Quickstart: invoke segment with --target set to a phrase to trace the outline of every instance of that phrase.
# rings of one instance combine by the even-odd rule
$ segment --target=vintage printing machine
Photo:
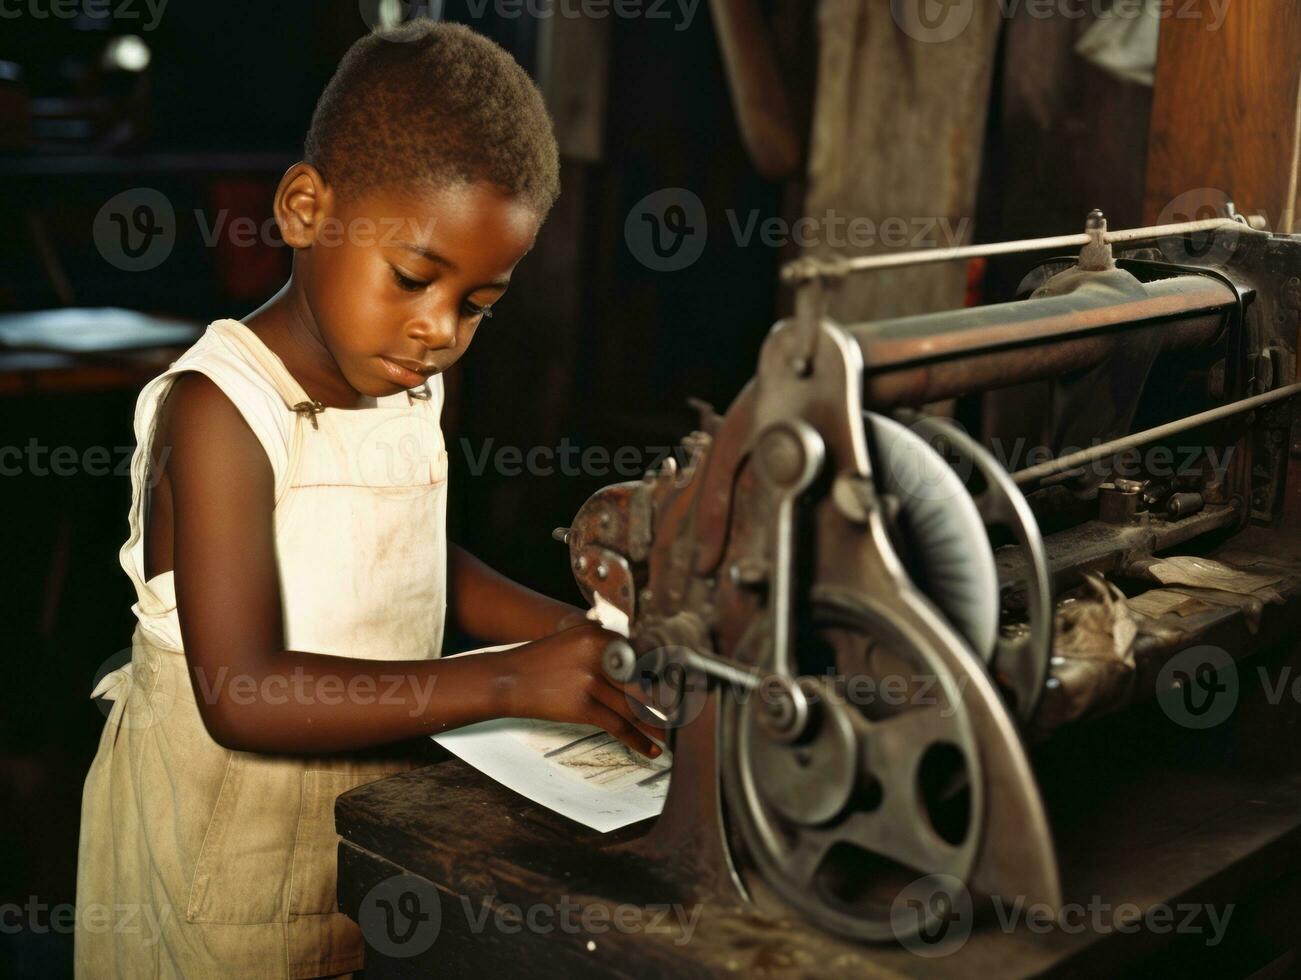
[[[1231,725],[1209,699],[1226,685],[1224,664],[1277,657],[1295,633],[1301,586],[1301,433],[1294,424],[1296,339],[1301,316],[1301,237],[1270,235],[1238,216],[1111,233],[1097,211],[1079,236],[827,262],[800,260],[783,273],[801,286],[799,316],[777,323],[763,345],[756,375],[721,417],[702,407],[702,426],[683,440],[685,462],[596,492],[558,537],[566,542],[579,588],[626,611],[631,635],[607,648],[604,667],[669,717],[674,763],[666,806],[658,820],[603,836],[577,827],[452,759],[346,793],[338,804],[340,907],[358,920],[378,884],[424,879],[442,895],[441,933],[422,959],[368,943],[368,975],[475,974],[527,963],[535,976],[1024,975],[1130,965],[1149,947],[1111,927],[1033,935],[999,926],[990,903],[1056,909],[1081,901],[1172,903],[1180,896],[1240,904],[1232,924],[1263,949],[1246,893],[1301,863],[1301,776],[1286,774],[1296,712],[1272,704],[1253,730],[1245,672]],[[1012,303],[849,326],[822,317],[820,297],[842,277],[881,266],[1076,247],[1080,254],[1038,264]],[[935,401],[1041,379],[1053,385],[1052,458],[1012,467],[953,423],[912,411]],[[465,909],[556,904],[704,909],[694,932],[497,930]],[[1177,475],[1116,465],[1127,452],[1177,448]],[[1195,965],[1244,964],[1229,940],[1192,950]],[[1201,762],[1223,732],[1248,748],[1213,771]],[[1220,565],[1171,562],[1171,556],[1212,556]],[[1290,914],[1274,930],[1292,935]]]
[[[632,622],[630,641],[607,649],[605,670],[618,680],[638,682],[673,724],[674,771],[665,813],[642,838],[620,845],[687,889],[741,901],[773,896],[822,929],[854,939],[878,942],[933,928],[952,908],[940,900],[907,917],[871,879],[901,883],[929,874],[935,887],[1060,904],[1057,854],[1025,745],[1068,723],[1156,693],[1159,667],[1212,635],[1239,637],[1230,656],[1245,657],[1278,633],[1259,634],[1262,601],[1247,589],[1222,593],[1197,616],[1131,616],[1132,633],[1107,618],[1118,596],[1098,582],[1078,593],[1073,616],[1055,615],[1055,602],[1092,572],[1112,573],[1140,593],[1158,555],[1195,551],[1198,539],[1238,541],[1237,556],[1251,555],[1262,529],[1297,517],[1296,338],[1301,296],[1301,238],[1270,235],[1239,216],[1112,234],[1094,211],[1082,236],[835,263],[802,260],[784,270],[787,280],[807,284],[803,315],[776,324],[763,346],[756,376],[722,417],[709,413],[686,441],[692,462],[595,493],[564,532],[580,588],[622,607]],[[837,276],[901,263],[1079,244],[1079,259],[1046,262],[1026,278],[1017,302],[876,323],[841,325],[818,315],[819,295]],[[947,420],[892,411],[1038,379],[1057,379],[1058,443],[1088,433],[1083,450],[1011,474],[987,448]],[[1203,449],[1174,479],[1097,476],[1124,450],[1188,441],[1195,432]],[[1143,432],[1130,430],[1144,393],[1163,401],[1167,418]],[[1091,606],[1108,626],[1054,647]],[[1166,685],[1212,685],[1208,665]],[[1289,597],[1296,580],[1284,575],[1274,588]],[[896,697],[885,698],[887,675],[896,677]]]

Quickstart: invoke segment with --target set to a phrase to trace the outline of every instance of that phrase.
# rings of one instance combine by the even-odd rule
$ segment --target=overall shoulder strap
[[[250,361],[254,363],[290,411],[308,416],[316,427],[315,417],[323,408],[320,403],[310,398],[286,367],[283,362],[253,331],[237,320],[226,319],[214,322],[210,327],[229,346],[239,351]]]

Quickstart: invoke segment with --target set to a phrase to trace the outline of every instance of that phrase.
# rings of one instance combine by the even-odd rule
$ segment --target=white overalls
[[[104,677],[94,693],[114,701],[84,788],[77,884],[76,969],[78,977],[313,977],[353,971],[362,965],[362,941],[356,925],[336,910],[334,800],[347,789],[412,766],[392,758],[272,756],[226,750],[210,737],[198,712],[182,649],[172,571],[144,579],[143,509],[157,409],[175,376],[188,370],[205,374],[232,400],[266,451],[275,476],[274,530],[287,649],[378,660],[429,659],[440,655],[446,604],[446,454],[439,422],[443,393],[441,376],[422,389],[373,400],[356,410],[323,409],[311,402],[280,360],[246,326],[234,320],[219,320],[164,373],[144,387],[137,401],[129,536],[120,558],[138,593],[130,662]],[[253,696],[293,697],[282,685]],[[382,686],[352,696],[382,696]]]

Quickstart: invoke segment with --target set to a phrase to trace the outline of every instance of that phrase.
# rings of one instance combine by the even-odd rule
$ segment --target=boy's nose
[[[411,321],[406,332],[430,350],[440,350],[449,348],[455,345],[457,321],[455,317],[435,314],[430,314]]]

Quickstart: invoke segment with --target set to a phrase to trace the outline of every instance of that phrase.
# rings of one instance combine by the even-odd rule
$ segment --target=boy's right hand
[[[617,684],[605,676],[601,657],[608,643],[621,637],[594,624],[583,624],[502,653],[507,667],[494,682],[499,705],[495,713],[502,717],[520,717],[599,726],[641,754],[654,758],[662,752],[652,739],[665,740],[665,729],[644,722],[633,708],[632,688]]]

